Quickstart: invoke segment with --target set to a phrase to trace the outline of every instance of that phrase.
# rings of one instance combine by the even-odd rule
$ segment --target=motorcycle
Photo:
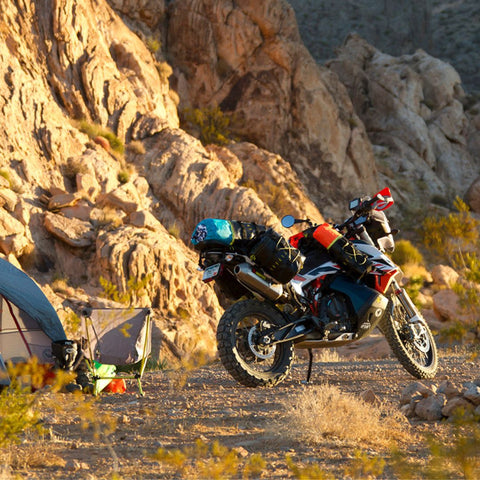
[[[205,218],[197,225],[192,236],[192,244],[200,251],[199,268],[203,273],[203,282],[215,281],[224,295],[235,302],[227,308],[219,321],[216,336],[220,360],[227,371],[242,385],[252,387],[277,385],[287,377],[293,364],[295,349],[309,349],[308,383],[312,366],[312,348],[333,348],[362,340],[376,328],[382,332],[400,363],[413,376],[420,379],[434,378],[438,367],[437,347],[430,328],[400,283],[403,276],[402,270],[385,254],[393,251],[395,230],[391,229],[384,211],[394,204],[392,196],[387,186],[373,197],[360,197],[350,201],[351,216],[341,224],[314,225],[309,219],[296,219],[289,214],[281,219],[285,229],[304,222],[308,227],[287,240],[271,229],[254,223]]]

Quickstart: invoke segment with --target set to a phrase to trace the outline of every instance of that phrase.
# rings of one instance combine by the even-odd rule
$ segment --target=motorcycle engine
[[[336,333],[353,332],[352,317],[347,299],[341,294],[336,293],[324,296],[320,299],[317,316],[319,323],[318,327],[325,331],[326,334],[331,333]]]

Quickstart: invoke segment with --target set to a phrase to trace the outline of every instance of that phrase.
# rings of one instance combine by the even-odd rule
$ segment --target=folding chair
[[[102,382],[106,386],[112,379],[136,379],[140,395],[144,395],[141,382],[147,359],[151,351],[151,312],[150,308],[120,309],[115,308],[111,309],[84,309],[83,314],[83,335],[82,341],[85,357],[90,360],[88,364],[93,378],[94,390],[95,395],[100,391],[99,386]],[[96,366],[95,361],[100,364],[131,368],[138,363],[132,372],[114,372],[110,371],[104,372]]]

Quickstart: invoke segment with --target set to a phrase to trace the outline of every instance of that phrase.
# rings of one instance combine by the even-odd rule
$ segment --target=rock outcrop
[[[278,215],[290,213],[320,221],[323,216],[307,197],[295,172],[283,158],[249,143],[207,149],[179,127],[175,96],[158,59],[105,2],[83,2],[81,6],[69,0],[61,0],[52,5],[42,2],[20,5],[1,1],[0,34],[4,41],[0,43],[0,116],[3,126],[0,145],[0,250],[10,261],[24,268],[38,281],[62,316],[85,303],[101,306],[112,303],[107,299],[102,300],[100,280],[123,294],[128,294],[131,304],[154,307],[156,355],[169,360],[200,351],[215,355],[215,327],[222,310],[213,288],[202,283],[196,270],[197,254],[189,248],[189,239],[196,222],[207,216],[252,220],[280,228]],[[147,1],[143,7],[136,4],[137,22],[151,24],[162,1],[147,15],[142,8],[154,7]]]
[[[407,61],[388,58],[376,52],[372,81],[358,63],[354,46],[349,54],[343,51],[335,68],[341,78],[341,69],[350,69],[373,86],[367,100],[387,104],[374,121],[359,107],[359,98],[342,84],[332,69],[317,66],[301,42],[291,8],[283,0],[243,1],[191,0],[181,2],[110,0],[11,2],[0,0],[0,219],[0,253],[34,277],[63,317],[87,303],[98,306],[112,301],[104,298],[100,280],[129,296],[131,304],[153,306],[156,344],[166,347],[156,356],[171,359],[202,351],[215,355],[215,327],[222,308],[212,287],[202,283],[196,268],[197,256],[188,243],[195,224],[205,217],[220,217],[264,223],[284,233],[278,219],[286,213],[320,222],[324,216],[343,216],[347,201],[353,194],[374,193],[378,183],[375,159],[368,134],[391,113],[399,133],[391,138],[392,147],[407,144],[408,160],[398,168],[391,158],[388,167],[409,177],[431,182],[431,193],[457,188],[474,169],[465,149],[473,152],[479,137],[475,114],[466,119],[459,102],[455,73],[421,55],[401,68],[409,78],[422,79],[422,91],[431,104],[422,103],[418,83],[407,83],[400,102],[381,95],[381,77],[398,79],[391,65]],[[233,131],[241,140],[222,147],[203,144],[180,128],[179,113],[184,108],[218,106],[233,116]],[[383,149],[390,141],[388,128],[378,132]],[[382,180],[394,182],[380,161]],[[438,83],[426,73],[439,68]],[[471,189],[472,205],[476,205],[476,187]],[[416,107],[415,116],[404,105]]]
[[[309,197],[321,208],[324,214],[337,216],[345,211],[345,207],[353,192],[372,193],[377,187],[376,168],[371,147],[362,124],[355,113],[345,88],[329,70],[316,64],[301,41],[292,8],[284,0],[267,0],[261,3],[250,0],[231,2],[219,0],[190,0],[170,3],[167,46],[174,69],[173,81],[181,99],[179,108],[218,106],[225,112],[233,115],[232,130],[239,137],[280,155],[290,162],[305,187]]]
[[[348,89],[357,113],[364,123],[375,150],[381,178],[395,189],[397,196],[408,202],[409,207],[419,207],[432,200],[447,205],[458,195],[462,198],[480,170],[479,152],[469,141],[469,130],[470,120],[463,106],[464,95],[458,73],[449,65],[420,50],[412,55],[406,55],[396,58],[381,52],[356,35],[350,35],[338,52],[338,57],[328,62],[329,68],[336,73]]]

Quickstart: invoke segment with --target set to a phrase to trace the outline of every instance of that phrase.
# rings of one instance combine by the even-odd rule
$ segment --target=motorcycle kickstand
[[[311,376],[312,370],[313,357],[313,353],[311,348],[308,348],[309,358],[309,363],[308,367],[307,376],[306,380],[301,383],[308,384],[309,384]]]

